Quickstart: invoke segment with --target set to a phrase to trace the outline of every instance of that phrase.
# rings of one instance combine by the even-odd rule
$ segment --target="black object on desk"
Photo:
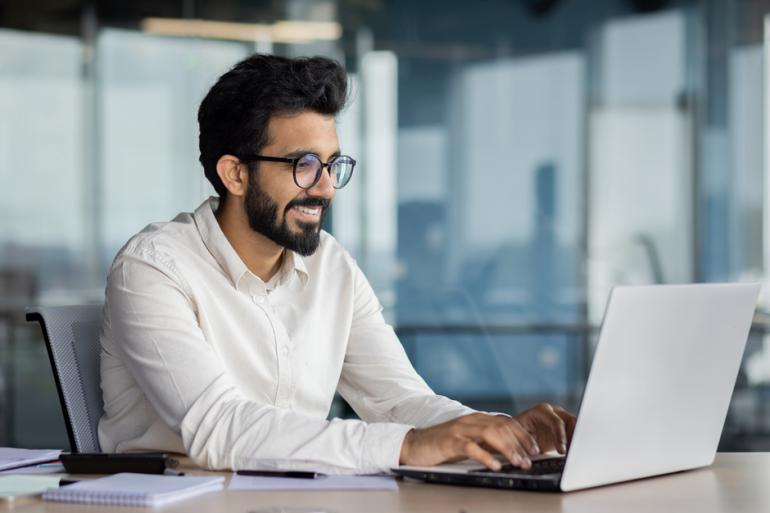
[[[309,471],[279,471],[257,470],[238,470],[235,474],[247,476],[272,477],[296,478],[313,479],[326,476],[326,474]]]
[[[111,474],[124,472],[154,474],[164,474],[177,467],[179,462],[166,453],[62,453],[59,458],[68,473],[77,474]]]

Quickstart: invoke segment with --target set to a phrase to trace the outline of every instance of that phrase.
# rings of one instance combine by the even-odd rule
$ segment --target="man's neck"
[[[261,234],[251,229],[242,206],[237,204],[233,201],[220,200],[220,205],[215,214],[216,219],[225,236],[248,269],[265,283],[277,272],[281,265],[284,248],[280,246]]]

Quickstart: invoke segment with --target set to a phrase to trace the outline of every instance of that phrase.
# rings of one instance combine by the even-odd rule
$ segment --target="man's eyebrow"
[[[309,148],[300,148],[283,155],[287,158],[298,158],[306,154],[310,154],[319,155],[317,151]],[[336,149],[330,156],[330,159],[337,157],[341,154],[340,149]]]

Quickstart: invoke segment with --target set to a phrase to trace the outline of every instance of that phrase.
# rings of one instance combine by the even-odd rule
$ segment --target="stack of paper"
[[[89,504],[120,505],[142,507],[157,506],[199,495],[208,492],[223,489],[224,477],[220,476],[212,477],[174,476],[128,473],[119,473],[108,477],[81,481],[74,484],[46,491],[43,496],[43,500]]]
[[[0,447],[0,471],[5,470],[18,468],[45,462],[57,460],[61,451],[45,449],[41,450],[35,449],[23,449],[4,447]]]

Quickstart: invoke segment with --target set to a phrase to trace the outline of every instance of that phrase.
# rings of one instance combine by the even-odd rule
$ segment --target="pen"
[[[249,476],[272,477],[298,478],[309,479],[314,479],[320,477],[325,477],[325,474],[311,471],[279,471],[257,470],[239,470],[235,473],[239,475]]]

